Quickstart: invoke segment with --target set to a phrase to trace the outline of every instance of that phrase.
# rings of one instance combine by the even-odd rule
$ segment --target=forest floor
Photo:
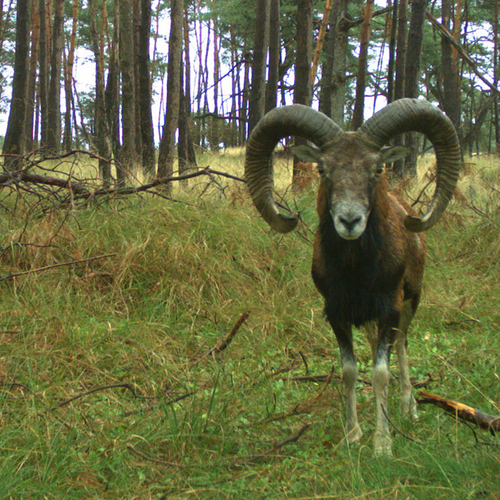
[[[0,229],[0,499],[427,499],[500,499],[500,440],[429,405],[419,405],[419,421],[411,422],[399,417],[397,383],[390,391],[390,412],[394,433],[394,457],[373,459],[374,404],[370,381],[370,350],[362,334],[356,334],[356,350],[360,363],[359,398],[360,421],[365,434],[360,445],[349,447],[345,441],[338,353],[333,335],[322,314],[322,301],[310,278],[312,240],[317,221],[315,210],[316,177],[296,196],[287,191],[291,161],[280,162],[277,187],[303,219],[297,231],[287,235],[273,234],[253,209],[243,185],[223,178],[216,184],[201,176],[173,192],[177,203],[147,194],[126,196],[76,210],[61,209],[39,214],[26,198],[2,198]],[[423,299],[409,335],[411,378],[427,391],[467,404],[500,417],[500,160],[494,156],[468,159],[458,193],[442,220],[428,234],[428,258]],[[243,158],[240,152],[205,155],[201,163],[242,177]],[[414,200],[429,178],[429,159],[420,165],[418,183],[400,183],[394,188]]]

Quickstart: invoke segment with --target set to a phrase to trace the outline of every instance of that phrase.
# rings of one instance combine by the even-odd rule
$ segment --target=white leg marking
[[[359,441],[362,436],[362,431],[359,425],[358,421],[356,403],[356,385],[358,377],[358,372],[356,363],[345,361],[342,366],[342,377],[345,389],[346,407],[346,419],[347,441],[351,444]]]
[[[387,394],[390,375],[389,368],[386,361],[378,361],[373,368],[373,388],[375,393],[376,403],[376,413],[377,421],[374,439],[374,454],[377,456],[391,456],[391,440],[387,417]]]
[[[412,394],[412,388],[409,375],[409,368],[406,341],[406,333],[413,316],[410,302],[408,301],[403,304],[403,308],[400,320],[399,330],[396,333],[395,345],[397,354],[400,372],[401,394],[401,415],[408,416],[412,419],[418,419],[417,412],[416,402]]]

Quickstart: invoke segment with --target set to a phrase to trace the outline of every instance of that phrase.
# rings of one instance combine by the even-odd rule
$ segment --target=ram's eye
[[[382,166],[378,166],[376,170],[376,174],[379,175],[383,173],[384,171],[384,167]]]
[[[324,173],[324,169],[322,165],[320,164],[319,163],[317,167],[318,173],[321,175],[319,176],[323,176],[325,172]]]

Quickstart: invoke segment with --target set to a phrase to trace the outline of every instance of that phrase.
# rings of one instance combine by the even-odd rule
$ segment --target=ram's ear
[[[382,158],[382,163],[392,163],[403,158],[407,156],[411,153],[411,149],[403,146],[387,146],[382,148],[381,152]]]
[[[321,161],[322,156],[322,152],[318,149],[311,146],[305,145],[299,145],[295,146],[291,146],[290,149],[293,155],[297,157],[300,161],[308,162],[317,163]]]

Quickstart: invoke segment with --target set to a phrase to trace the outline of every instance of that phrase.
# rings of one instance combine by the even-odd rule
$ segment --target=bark
[[[36,112],[36,81],[39,53],[40,31],[39,13],[37,7],[37,0],[32,0],[32,26],[31,45],[30,68],[27,103],[26,118],[26,151],[32,151],[35,145],[36,137],[34,134],[34,123]]]
[[[79,0],[73,0],[72,19],[72,29],[71,33],[67,59],[65,67],[65,91],[66,105],[65,118],[64,141],[64,149],[69,152],[72,148],[72,138],[71,115],[71,109],[73,101],[72,89],[73,71],[76,42],[77,21],[79,8]]]
[[[358,71],[356,85],[356,95],[352,126],[353,130],[357,130],[363,122],[364,110],[364,97],[366,85],[367,66],[368,56],[368,49],[370,37],[372,15],[373,13],[373,0],[367,0],[365,4],[364,15],[364,19],[360,39],[360,53],[358,59]]]
[[[428,0],[411,0],[411,7],[412,11],[408,33],[407,48],[407,52],[405,66],[405,97],[409,97],[414,98],[418,97],[418,87],[420,79],[420,62],[422,49],[423,33],[423,27]],[[404,172],[412,175],[416,174],[417,168],[417,157],[418,153],[417,149],[418,141],[416,133],[411,133],[406,135],[405,144],[411,151],[410,155],[404,159]]]
[[[458,130],[460,123],[460,100],[457,69],[453,59],[452,51],[453,47],[449,40],[443,37],[441,41],[442,56],[441,60],[442,70],[442,75],[444,94],[443,108],[447,115]],[[442,0],[442,24],[449,32],[451,21],[451,0]]]
[[[30,34],[31,12],[31,0],[18,0],[17,5],[16,34],[16,39],[13,82],[12,87],[12,96],[9,115],[3,149],[3,154],[12,155],[18,155],[14,157],[4,159],[4,170],[8,171],[15,170],[21,167],[21,157],[25,150],[25,134],[26,112],[28,85],[29,67],[29,50]]]
[[[271,0],[270,8],[269,33],[269,64],[268,79],[266,87],[265,108],[266,113],[277,106],[277,91],[279,75],[280,52],[281,48],[280,25],[280,0]]]
[[[140,168],[142,165],[143,150],[142,143],[142,127],[141,123],[142,117],[142,109],[140,99],[141,94],[140,85],[140,48],[141,12],[141,4],[142,0],[132,0],[133,31],[134,47],[134,82],[135,104],[135,123],[136,129],[135,134],[136,160],[136,166]],[[148,61],[149,59],[149,36],[150,34],[148,30]],[[149,73],[149,66],[147,70]]]
[[[461,419],[472,423],[476,425],[481,429],[489,431],[493,434],[500,431],[500,417],[495,417],[484,413],[474,408],[461,403],[423,391],[419,393],[418,403],[423,404],[433,404],[439,407]]]
[[[499,23],[498,10],[498,0],[494,0],[493,30],[494,38],[493,63],[494,81],[494,87],[498,89],[499,77],[498,52],[499,48],[498,43],[498,27]],[[499,106],[498,99],[494,99],[494,117],[495,135],[496,151],[500,153],[500,131],[499,110]]]
[[[398,22],[397,24],[398,14],[398,0],[393,0],[393,8],[392,15],[388,20],[390,19],[389,32],[389,53],[388,70],[387,93],[387,100],[390,104],[394,99],[394,81],[395,65],[397,38],[397,30]],[[388,0],[389,4],[392,0]]]
[[[119,56],[122,87],[122,146],[120,152],[120,164],[117,170],[117,180],[119,186],[124,186],[128,175],[134,170],[136,162],[136,136],[135,103],[136,97],[135,93],[134,62],[134,45],[133,12],[132,0],[119,0],[120,44]]]
[[[113,38],[110,42],[108,52],[109,56],[108,75],[105,92],[105,101],[106,115],[112,145],[113,155],[118,160],[120,153],[120,138],[119,134],[120,130],[119,122],[120,84],[119,53],[120,26],[118,10],[118,0],[115,0],[114,7],[114,21]],[[102,5],[103,23],[105,22],[106,5],[104,1]],[[104,47],[104,34],[101,30],[101,46]]]
[[[151,24],[151,0],[141,0],[141,18],[139,34],[138,60],[139,92],[139,97],[138,102],[141,110],[140,119],[140,123],[142,143],[142,163],[145,174],[147,178],[152,178],[155,174],[156,155],[155,151],[153,127],[152,112],[152,103],[150,74],[150,62],[149,47]]]
[[[48,73],[47,29],[47,23],[46,0],[39,0],[40,39],[39,54],[39,95],[41,119],[41,148],[43,148],[47,145],[48,137],[48,102],[48,84],[49,80]]]
[[[171,25],[169,41],[168,70],[167,93],[167,107],[160,145],[158,163],[158,178],[169,177],[173,172],[173,168],[175,148],[175,133],[178,126],[179,109],[181,89],[181,80],[180,71],[181,67],[182,47],[183,5],[183,0],[172,0],[171,7]],[[166,188],[167,192],[171,192],[171,186],[167,184]]]
[[[335,59],[334,57],[333,67],[331,89],[332,89],[331,96],[331,118],[342,127],[344,121],[344,111],[347,87],[347,66],[348,38],[349,30],[351,26],[346,14],[348,2],[347,0],[340,0],[340,14],[336,32]]]
[[[183,28],[184,44],[184,61],[181,65],[180,73],[181,77],[181,91],[179,117],[179,143],[178,147],[179,171],[181,174],[191,168],[197,168],[196,157],[191,136],[190,126],[191,124],[191,111],[190,107],[191,97],[191,89],[190,80],[191,72],[189,44],[189,27],[188,6],[186,5],[184,9],[184,24]]]
[[[106,110],[105,88],[104,79],[104,40],[101,35],[104,22],[103,16],[98,16],[97,10],[95,4],[95,0],[88,0],[88,5],[90,17],[90,21],[92,45],[96,64],[96,88],[95,111],[94,139],[100,159],[99,160],[99,171],[105,188],[109,187],[111,182],[110,160],[112,156],[112,148],[109,127]],[[100,26],[97,25],[98,21],[100,21]]]
[[[312,97],[312,87],[310,77],[312,58],[312,24],[313,4],[312,0],[299,0],[297,11],[297,27],[296,40],[297,44],[296,55],[294,97],[294,103],[310,106]],[[305,164],[294,157],[292,180],[292,188],[297,190],[300,186],[304,165]],[[297,137],[293,139],[295,145],[307,144],[307,140]]]
[[[426,8],[429,0],[412,0],[411,3],[412,14],[410,20],[407,45],[407,54],[405,66],[405,97],[410,97],[414,98],[418,97],[418,86],[420,79],[420,62],[422,49],[423,35],[423,28]]]
[[[407,37],[406,33],[407,25],[407,10],[408,4],[407,0],[399,0],[398,13],[398,21],[397,44],[395,66],[395,73],[396,75],[394,89],[394,100],[400,99],[404,97],[405,83],[405,66],[407,45],[406,47]]]
[[[326,36],[326,28],[330,20],[330,14],[332,7],[333,0],[326,0],[325,7],[318,35],[316,46],[314,52],[310,75],[310,82],[312,87],[314,87],[320,56],[322,52]]]
[[[333,72],[335,56],[335,50],[337,39],[337,25],[339,21],[340,7],[340,0],[335,0],[330,11],[329,21],[329,29],[326,35],[326,41],[327,45],[326,50],[326,56],[325,61],[322,66],[322,78],[320,84],[319,110],[331,118],[332,112]]]
[[[53,153],[59,153],[61,142],[61,118],[60,105],[61,83],[62,54],[63,46],[63,31],[64,15],[63,10],[64,4],[64,0],[55,0],[55,8],[54,21],[52,29],[52,44],[50,62],[51,62],[50,79],[48,97],[48,130],[46,147]]]
[[[270,12],[268,0],[257,0],[255,6],[255,26],[254,37],[251,88],[249,102],[249,134],[256,125],[264,114],[265,94],[265,78],[266,60],[269,36],[269,16]]]
[[[241,98],[239,109],[240,137],[240,144],[244,146],[248,133],[248,102],[249,104],[248,95],[248,91],[250,84],[250,70],[249,53],[245,48],[244,52],[245,56],[244,63],[243,82],[243,86],[239,94]]]
[[[297,43],[295,73],[294,99],[294,103],[310,105],[312,96],[312,87],[310,81],[310,73],[312,58],[312,21],[313,5],[312,0],[299,0],[297,12],[297,28],[296,39]]]

